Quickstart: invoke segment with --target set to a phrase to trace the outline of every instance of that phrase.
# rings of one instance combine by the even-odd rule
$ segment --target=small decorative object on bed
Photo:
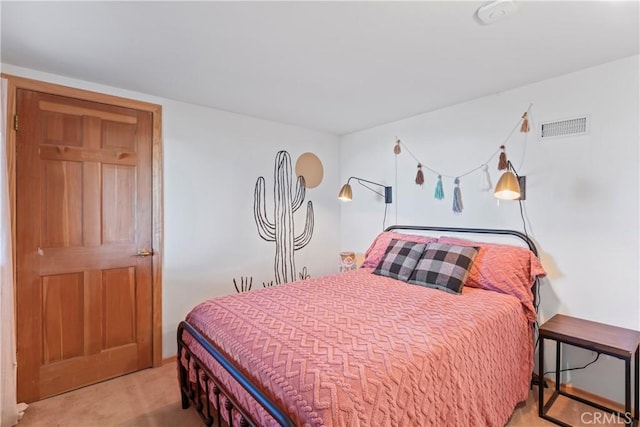
[[[383,257],[373,273],[379,275],[401,280],[406,282],[411,275],[421,256],[425,249],[425,244],[408,241],[393,239],[387,248]]]
[[[426,248],[411,275],[409,283],[443,290],[447,292],[459,294],[462,290],[468,276],[470,268],[478,252],[478,248],[467,246],[462,246],[439,243],[431,243],[426,245]]]
[[[537,286],[536,276],[544,275],[532,241],[518,231],[395,226],[380,234],[367,251],[363,268],[333,275],[208,300],[195,307],[178,327],[178,365],[183,408],[193,403],[205,424],[313,426],[390,426],[409,425],[432,426],[470,426],[505,425],[516,404],[527,399],[533,366],[535,308],[533,287]],[[409,283],[418,260],[442,257],[436,253],[453,253],[464,262],[446,259],[463,270],[471,263],[468,272],[455,275],[462,285],[458,294],[438,287],[417,286]],[[447,238],[417,235],[421,232],[495,234],[520,237],[530,249],[465,241],[447,242]],[[416,260],[409,275],[400,267],[396,278],[371,273],[374,268],[397,264],[406,267],[406,259]],[[496,257],[501,257],[501,265],[494,264]],[[507,257],[510,247],[516,252]],[[502,274],[503,264],[510,264]],[[397,259],[402,252],[405,260]]]

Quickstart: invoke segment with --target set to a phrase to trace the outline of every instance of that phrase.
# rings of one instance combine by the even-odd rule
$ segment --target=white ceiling
[[[339,134],[363,129],[639,53],[639,1],[517,1],[517,13],[490,26],[478,24],[473,15],[485,1],[404,2],[1,2],[1,62],[220,109]]]

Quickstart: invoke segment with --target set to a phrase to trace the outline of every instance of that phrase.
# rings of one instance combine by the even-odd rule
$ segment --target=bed
[[[533,367],[535,313],[538,277],[544,275],[533,241],[518,231],[435,227],[392,226],[378,236],[367,252],[362,269],[208,300],[195,307],[178,327],[178,372],[183,409],[193,404],[206,425],[217,425],[298,426],[498,426],[506,424],[516,405],[527,398]],[[381,260],[398,239],[434,247],[438,244],[454,247],[469,246],[477,250],[460,293],[416,285],[379,274]],[[521,239],[528,248],[474,242],[456,237],[459,233],[506,235]],[[439,233],[438,237],[424,236],[424,232]]]

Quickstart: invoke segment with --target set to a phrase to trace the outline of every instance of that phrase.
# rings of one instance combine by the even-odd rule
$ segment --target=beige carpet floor
[[[185,411],[181,409],[175,364],[171,363],[158,368],[149,369],[36,402],[30,405],[18,427],[39,426],[71,426],[75,427],[108,426],[130,426],[151,427],[156,426],[179,427],[199,427],[203,425],[193,406]],[[553,406],[550,414],[576,426],[613,426],[617,424],[594,423],[594,409],[561,396]],[[535,386],[527,401],[517,407],[506,426],[512,427],[554,426],[552,424],[537,417],[537,390]]]

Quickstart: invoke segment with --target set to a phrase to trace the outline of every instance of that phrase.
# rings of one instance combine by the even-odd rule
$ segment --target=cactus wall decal
[[[254,217],[260,237],[266,241],[275,242],[276,249],[274,265],[276,284],[285,283],[296,279],[294,252],[305,247],[311,241],[314,225],[313,203],[308,201],[304,230],[296,237],[294,233],[294,213],[302,206],[306,191],[304,176],[297,177],[294,193],[291,172],[291,161],[289,153],[285,151],[279,151],[276,155],[274,167],[274,210],[273,221],[269,221],[266,210],[265,191],[265,180],[262,176],[257,179],[254,192]]]
[[[299,280],[306,280],[311,278],[311,276],[307,271],[307,267],[305,266],[299,274]]]
[[[240,285],[239,287],[234,277],[233,282],[235,288],[238,293],[247,292],[251,290],[253,278],[251,277],[241,277]]]

